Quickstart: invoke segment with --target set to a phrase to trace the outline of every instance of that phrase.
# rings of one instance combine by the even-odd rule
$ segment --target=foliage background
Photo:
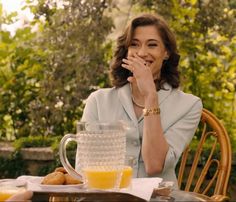
[[[80,119],[86,98],[90,93],[98,88],[110,86],[108,75],[109,67],[115,42],[115,36],[122,31],[127,21],[132,17],[142,12],[160,13],[169,23],[177,38],[181,59],[179,69],[182,76],[182,87],[185,92],[193,93],[201,98],[205,107],[214,113],[224,123],[230,136],[234,153],[236,149],[236,92],[236,18],[236,0],[140,0],[119,1],[105,0],[65,0],[60,4],[52,0],[39,0],[35,5],[33,0],[26,0],[27,6],[35,16],[33,21],[27,22],[12,35],[9,31],[1,29],[1,24],[13,24],[17,19],[17,13],[5,14],[0,4],[0,139],[4,141],[13,141],[22,137],[41,136],[46,137],[61,136],[68,132],[74,132],[75,122]],[[232,183],[236,181],[234,176]]]

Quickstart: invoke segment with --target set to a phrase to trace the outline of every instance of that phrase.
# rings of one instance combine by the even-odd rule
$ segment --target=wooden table
[[[178,190],[175,190],[171,192],[170,196],[155,196],[151,198],[150,202],[164,201],[168,202],[177,201],[208,201],[212,201],[212,199],[210,197],[200,194],[194,192],[190,192]]]
[[[58,193],[42,192],[34,192],[33,199],[32,197],[32,202],[147,202],[147,201],[138,197],[129,194],[116,192],[88,192],[68,193],[64,193],[56,192]]]
[[[86,202],[147,202],[145,200],[135,196],[128,194],[124,193],[112,192],[91,192],[69,193],[61,193],[39,192],[35,192],[33,197],[32,202],[70,202],[74,201],[79,202],[77,201]],[[185,201],[213,201],[210,199],[211,198],[204,195],[199,194],[191,192],[181,191],[177,191],[177,190],[171,192],[170,196],[155,196],[151,198],[150,202],[156,202],[160,201],[164,202]]]

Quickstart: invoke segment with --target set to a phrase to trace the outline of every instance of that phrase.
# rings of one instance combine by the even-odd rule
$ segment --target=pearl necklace
[[[132,85],[130,84],[131,91],[131,95],[132,101],[135,105],[141,108],[145,108],[145,106],[141,104],[140,104],[136,101],[135,100],[133,96],[133,95],[132,91],[133,93],[132,89]]]

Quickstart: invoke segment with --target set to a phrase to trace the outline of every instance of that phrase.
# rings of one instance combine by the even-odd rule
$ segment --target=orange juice
[[[118,179],[119,181],[119,174],[121,174],[121,171],[117,170],[99,170],[91,168],[86,168],[88,169],[84,169],[85,179],[86,177],[88,187],[90,188],[101,189],[112,189],[116,187],[117,181]]]
[[[122,173],[122,178],[120,184],[120,188],[125,188],[129,187],[129,186],[131,183],[132,178],[133,170],[130,166],[125,166]]]
[[[9,190],[1,191],[0,189],[0,200],[1,202],[6,200],[13,195],[17,193],[17,191],[15,190]]]
[[[132,177],[132,168],[129,166],[125,166],[125,168],[121,171],[117,170],[99,170],[94,168],[90,168],[84,169],[85,179],[86,177],[88,187],[90,188],[101,189],[111,189],[115,188],[118,182],[116,181],[120,179],[119,178],[122,171],[122,175],[122,176],[119,188],[125,188],[129,187]]]
[[[14,194],[0,192],[0,200],[1,202],[6,200]]]

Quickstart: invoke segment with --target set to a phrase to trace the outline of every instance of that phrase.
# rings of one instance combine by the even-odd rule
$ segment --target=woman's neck
[[[138,107],[142,108],[146,107],[144,105],[144,101],[143,97],[140,92],[136,84],[134,83],[131,84],[130,82],[131,92],[132,100],[133,104],[137,106]]]

